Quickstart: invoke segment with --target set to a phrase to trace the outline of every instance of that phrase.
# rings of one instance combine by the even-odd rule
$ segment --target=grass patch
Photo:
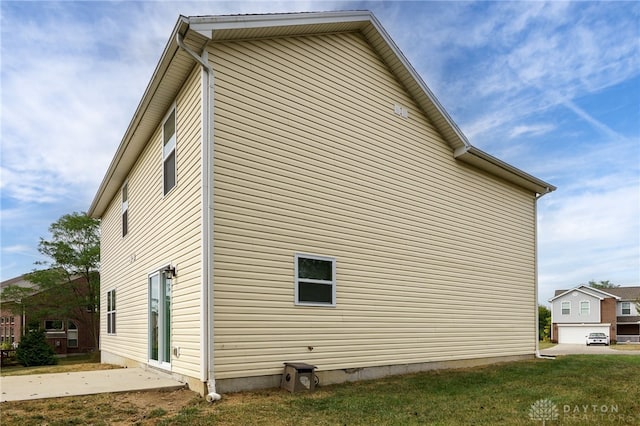
[[[502,424],[519,425],[535,424],[529,417],[532,404],[541,399],[551,400],[558,408],[559,424],[581,425],[624,424],[640,424],[640,355],[570,355],[551,360],[533,360],[456,370],[440,370],[376,380],[321,387],[313,394],[291,394],[281,389],[273,389],[224,395],[221,401],[211,404],[185,390],[175,392],[118,394],[56,399],[56,410],[47,410],[54,401],[4,402],[0,421],[1,425],[58,424],[71,420],[83,419],[87,423],[155,425],[402,425],[457,425],[461,424],[490,425]],[[607,407],[608,413],[602,413],[602,407]]]
[[[79,371],[86,371],[112,369],[121,367],[107,364],[101,364],[99,358],[91,354],[82,355],[59,358],[57,365],[43,366],[25,367],[18,365],[2,367],[0,371],[0,376],[30,375],[54,373],[61,373]]]
[[[612,344],[610,347],[613,349],[624,351],[640,351],[640,344]]]

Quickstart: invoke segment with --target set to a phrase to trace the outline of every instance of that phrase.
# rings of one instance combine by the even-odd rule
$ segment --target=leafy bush
[[[55,352],[51,346],[47,344],[43,330],[31,330],[24,336],[22,338],[16,352],[16,356],[19,363],[26,367],[32,366],[51,365],[57,364],[58,360],[55,356]]]

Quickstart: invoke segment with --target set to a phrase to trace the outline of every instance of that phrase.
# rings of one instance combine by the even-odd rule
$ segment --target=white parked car
[[[591,333],[587,336],[586,345],[589,346],[593,344],[602,344],[608,346],[609,344],[609,340],[608,336],[604,333],[593,332],[595,333]]]

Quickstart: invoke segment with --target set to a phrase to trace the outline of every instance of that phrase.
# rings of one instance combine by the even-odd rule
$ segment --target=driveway
[[[587,346],[584,344],[559,344],[551,348],[539,351],[543,355],[558,355],[581,354],[596,354],[619,355],[640,355],[640,351],[629,351],[612,349],[608,346],[597,345]]]

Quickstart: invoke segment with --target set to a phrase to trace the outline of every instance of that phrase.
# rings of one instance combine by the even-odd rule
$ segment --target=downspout
[[[213,123],[214,101],[214,71],[208,63],[208,54],[206,48],[200,57],[184,44],[183,36],[178,32],[176,39],[178,46],[195,59],[203,67],[202,84],[203,89],[202,126],[203,141],[202,146],[202,197],[203,201],[202,220],[202,269],[203,273],[201,297],[201,325],[201,379],[207,386],[206,401],[211,402],[221,399],[221,395],[216,392],[214,373],[214,366],[212,356],[214,352],[214,338],[213,315],[214,311],[213,294],[213,266],[211,258],[214,237],[213,232],[214,202],[213,193],[214,181],[213,165],[214,145],[214,128]]]
[[[535,357],[539,359],[555,359],[555,356],[551,355],[541,355],[539,348],[539,322],[538,293],[539,295],[538,286],[538,242],[537,203],[539,198],[545,194],[536,194],[536,196],[533,200],[534,206],[534,242],[535,246],[534,265],[534,285],[535,329]]]

